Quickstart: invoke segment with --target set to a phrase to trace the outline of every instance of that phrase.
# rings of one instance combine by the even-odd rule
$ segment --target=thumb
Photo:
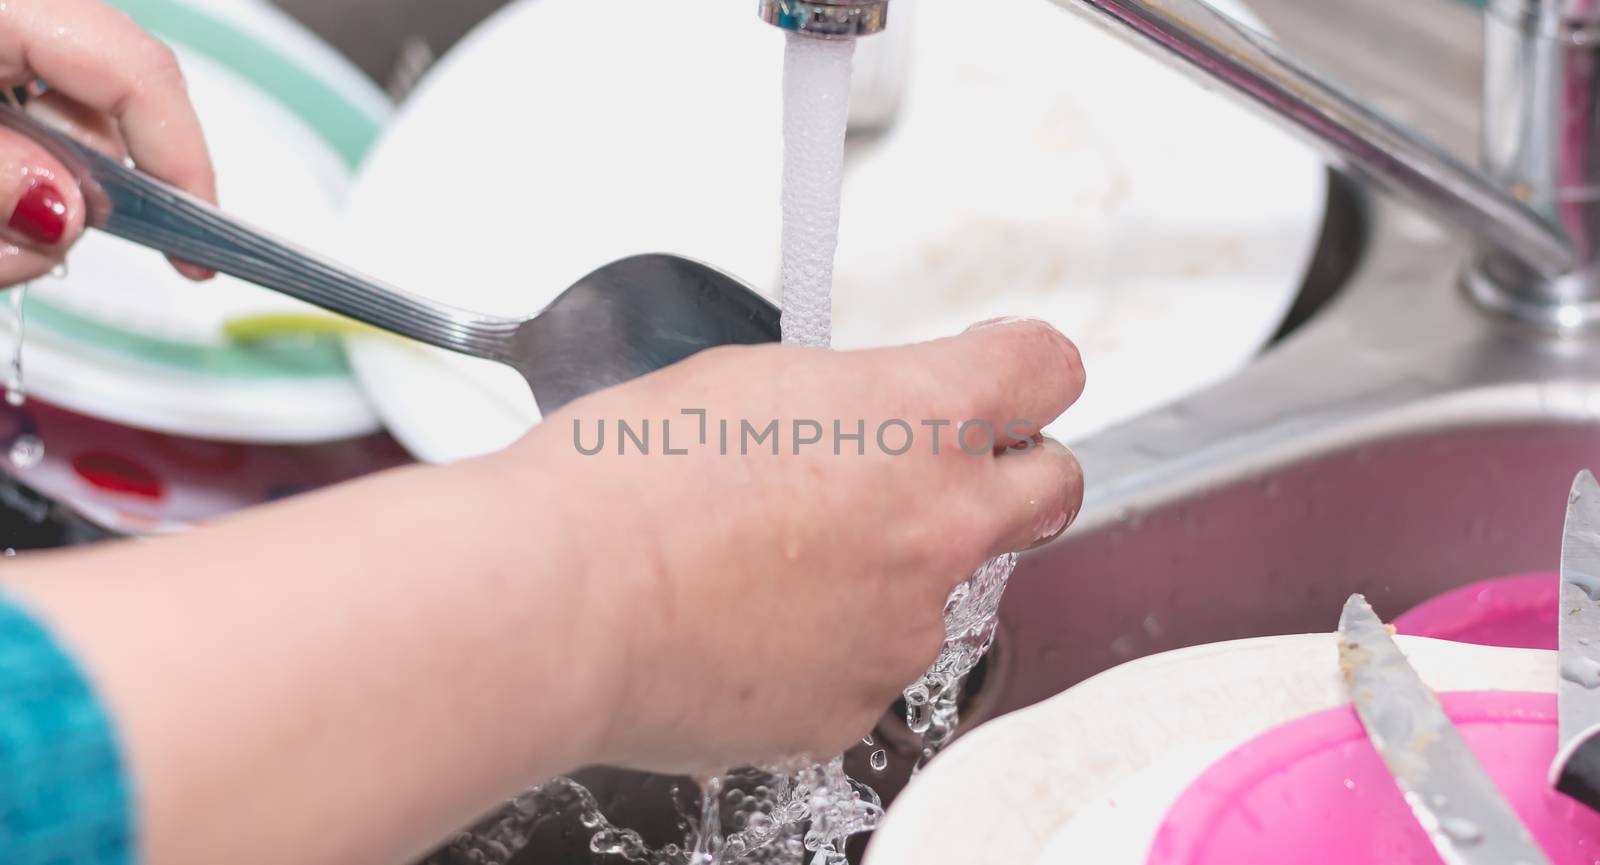
[[[85,209],[81,192],[75,180],[57,161],[31,140],[8,130],[0,130],[0,223],[0,285],[12,285],[41,276],[57,265],[84,229]]]

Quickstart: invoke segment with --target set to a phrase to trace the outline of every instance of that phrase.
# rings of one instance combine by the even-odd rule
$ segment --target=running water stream
[[[809,854],[812,865],[845,865],[848,838],[875,829],[884,811],[872,787],[845,774],[843,755],[824,762],[796,767],[736,770],[721,778],[699,779],[699,805],[694,809],[675,803],[689,835],[684,844],[653,848],[637,832],[610,824],[590,791],[564,777],[527,791],[478,830],[464,834],[434,862],[504,865],[546,821],[574,819],[589,832],[592,852],[650,865],[800,865]],[[791,34],[787,41],[784,80],[784,121],[782,334],[785,343],[825,349],[831,346],[832,275],[839,234],[841,191],[854,41],[826,40]],[[993,640],[999,600],[1017,558],[1008,555],[988,563],[953,593],[945,611],[947,642],[932,670],[905,692],[908,725],[924,738],[918,769],[952,738],[958,722],[957,701],[961,685]],[[887,769],[887,751],[873,751],[868,764],[877,773]]]
[[[833,269],[839,234],[845,139],[847,130],[854,41],[819,39],[791,33],[787,41],[784,78],[784,138],[781,323],[784,343],[827,349],[831,344]]]
[[[9,290],[9,298],[13,338],[4,384],[6,402],[13,407],[20,407],[26,403],[26,392],[23,375],[23,351],[25,327],[25,305],[29,284],[24,282]]]

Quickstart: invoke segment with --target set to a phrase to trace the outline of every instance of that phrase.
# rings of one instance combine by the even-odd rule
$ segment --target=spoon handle
[[[15,108],[0,104],[0,125],[25,135],[45,148],[72,173],[82,188],[90,226],[183,261],[223,273],[390,332],[462,354],[506,362],[512,333],[521,325],[521,320],[483,315],[432,301],[355,273],[338,264],[273,237],[231,217],[206,202],[110,158],[68,136],[47,127]]]

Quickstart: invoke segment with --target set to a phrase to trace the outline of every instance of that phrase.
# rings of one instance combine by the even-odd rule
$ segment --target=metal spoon
[[[578,281],[539,314],[525,319],[485,315],[428,300],[367,277],[266,234],[181,191],[110,158],[8,106],[0,105],[0,125],[25,135],[47,149],[79,181],[87,205],[87,225],[179,259],[232,276],[393,333],[448,350],[514,367],[527,381],[542,412],[548,415],[574,399],[660,369],[712,346],[772,342],[780,338],[778,308],[734,278],[701,263],[666,254],[641,255],[610,263]]]

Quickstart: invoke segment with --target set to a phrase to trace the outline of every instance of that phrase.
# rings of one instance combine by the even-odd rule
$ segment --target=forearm
[[[410,469],[280,505],[181,537],[16,560],[5,586],[48,623],[89,672],[113,716],[135,786],[143,848],[149,861],[161,863],[348,863],[401,861],[523,784],[590,759],[585,733],[603,696],[599,649],[577,611],[587,588],[578,555],[582,547],[540,497],[490,461],[447,468]]]

